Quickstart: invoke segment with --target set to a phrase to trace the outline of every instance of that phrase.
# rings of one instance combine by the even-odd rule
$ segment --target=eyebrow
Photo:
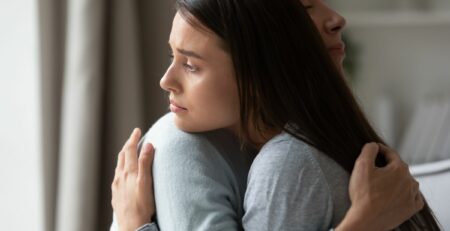
[[[203,57],[193,51],[177,48],[176,50],[180,53],[184,55],[184,56],[191,57],[203,60],[206,60]],[[171,47],[170,43],[168,44],[169,50],[172,53],[173,52]]]
[[[188,57],[191,57],[203,60],[205,59],[198,54],[192,51],[188,50],[181,49],[177,48],[177,51],[182,54]]]

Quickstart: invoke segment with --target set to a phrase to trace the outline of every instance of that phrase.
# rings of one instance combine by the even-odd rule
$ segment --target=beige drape
[[[78,0],[40,0],[39,10],[42,81],[43,157],[46,230],[82,231],[99,230],[107,230],[111,221],[110,190],[116,155],[133,127],[148,128],[154,120],[165,111],[164,96],[158,85],[159,80],[167,64],[166,44],[173,14],[170,1]]]

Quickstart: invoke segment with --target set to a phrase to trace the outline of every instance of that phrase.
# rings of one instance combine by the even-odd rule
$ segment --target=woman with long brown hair
[[[174,122],[182,130],[190,132],[200,132],[218,129],[227,129],[239,137],[243,145],[260,150],[249,173],[248,186],[244,202],[243,229],[250,230],[321,230],[338,226],[351,204],[347,194],[349,175],[352,171],[361,149],[368,142],[383,143],[364,117],[329,52],[342,55],[342,45],[326,46],[307,11],[315,8],[305,7],[297,0],[273,1],[269,0],[179,0],[169,43],[175,58],[161,82],[162,87],[170,93]],[[422,210],[400,226],[400,230],[440,230],[429,209],[426,205]],[[380,166],[385,162],[381,156],[377,160]],[[420,198],[420,191],[415,191],[416,198]],[[119,156],[119,167],[124,158]],[[380,143],[378,148],[385,149]]]

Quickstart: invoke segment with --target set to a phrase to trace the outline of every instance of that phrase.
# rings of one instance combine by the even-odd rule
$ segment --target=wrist
[[[138,219],[133,219],[135,220],[129,220],[121,226],[119,230],[122,231],[134,231],[138,229],[148,223],[150,223],[153,221],[146,221]]]

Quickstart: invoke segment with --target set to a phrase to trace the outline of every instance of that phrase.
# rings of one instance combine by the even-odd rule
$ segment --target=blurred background
[[[0,0],[0,155],[3,165],[0,169],[0,226],[2,230],[34,230],[38,231],[69,230],[79,231],[108,230],[112,215],[110,186],[117,153],[135,126],[147,130],[167,109],[166,97],[159,87],[159,80],[169,63],[167,41],[174,12],[171,1],[119,0],[104,1],[96,0]],[[389,144],[400,151],[403,159],[413,165],[412,171],[417,177],[430,176],[430,172],[449,172],[450,144],[450,0],[329,0],[328,2],[347,18],[346,38],[348,54],[347,75],[357,97],[370,119]],[[450,174],[444,177],[438,180],[440,187],[450,186]],[[447,200],[434,202],[450,208]],[[447,216],[442,223],[450,224]],[[447,209],[442,214],[450,214]]]

